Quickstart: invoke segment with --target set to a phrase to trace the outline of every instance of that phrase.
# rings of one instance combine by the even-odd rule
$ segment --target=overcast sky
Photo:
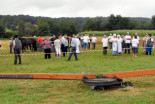
[[[91,17],[102,16],[106,17],[112,14],[118,15],[119,14],[123,16],[130,17],[152,17],[152,15],[155,15],[155,0],[0,0],[0,15],[16,15],[21,14],[35,16],[55,17]]]

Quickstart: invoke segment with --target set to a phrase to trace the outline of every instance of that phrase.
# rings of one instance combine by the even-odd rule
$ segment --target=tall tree
[[[152,18],[152,22],[151,22],[154,30],[155,28],[155,15],[153,15]]]
[[[38,24],[37,30],[38,34],[38,35],[42,36],[49,35],[50,31],[49,33],[49,27],[48,22],[44,19],[46,18],[42,18],[38,21],[37,25]]]
[[[0,20],[0,38],[3,38],[5,34],[5,28],[3,22],[3,20]]]

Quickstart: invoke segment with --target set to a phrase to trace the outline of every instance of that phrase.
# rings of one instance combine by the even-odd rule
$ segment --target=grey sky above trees
[[[154,3],[155,5],[155,0],[0,0],[0,15],[17,15],[21,14],[35,16],[55,17],[89,17],[104,16],[108,16],[111,14],[120,15],[128,17],[147,17],[151,18],[153,14],[154,16],[155,14],[155,8]]]

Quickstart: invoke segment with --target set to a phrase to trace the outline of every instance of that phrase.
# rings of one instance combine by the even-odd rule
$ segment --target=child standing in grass
[[[138,49],[139,41],[137,37],[138,36],[134,36],[133,40],[132,41],[132,45],[133,57],[137,57]]]

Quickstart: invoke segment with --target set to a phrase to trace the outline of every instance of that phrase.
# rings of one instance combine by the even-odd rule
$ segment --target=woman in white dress
[[[118,48],[117,43],[117,41],[116,34],[113,35],[112,44],[112,55],[115,56],[116,56],[117,52],[117,46]]]
[[[118,35],[117,38],[118,52],[120,55],[122,52],[122,41],[123,41],[120,35]]]

